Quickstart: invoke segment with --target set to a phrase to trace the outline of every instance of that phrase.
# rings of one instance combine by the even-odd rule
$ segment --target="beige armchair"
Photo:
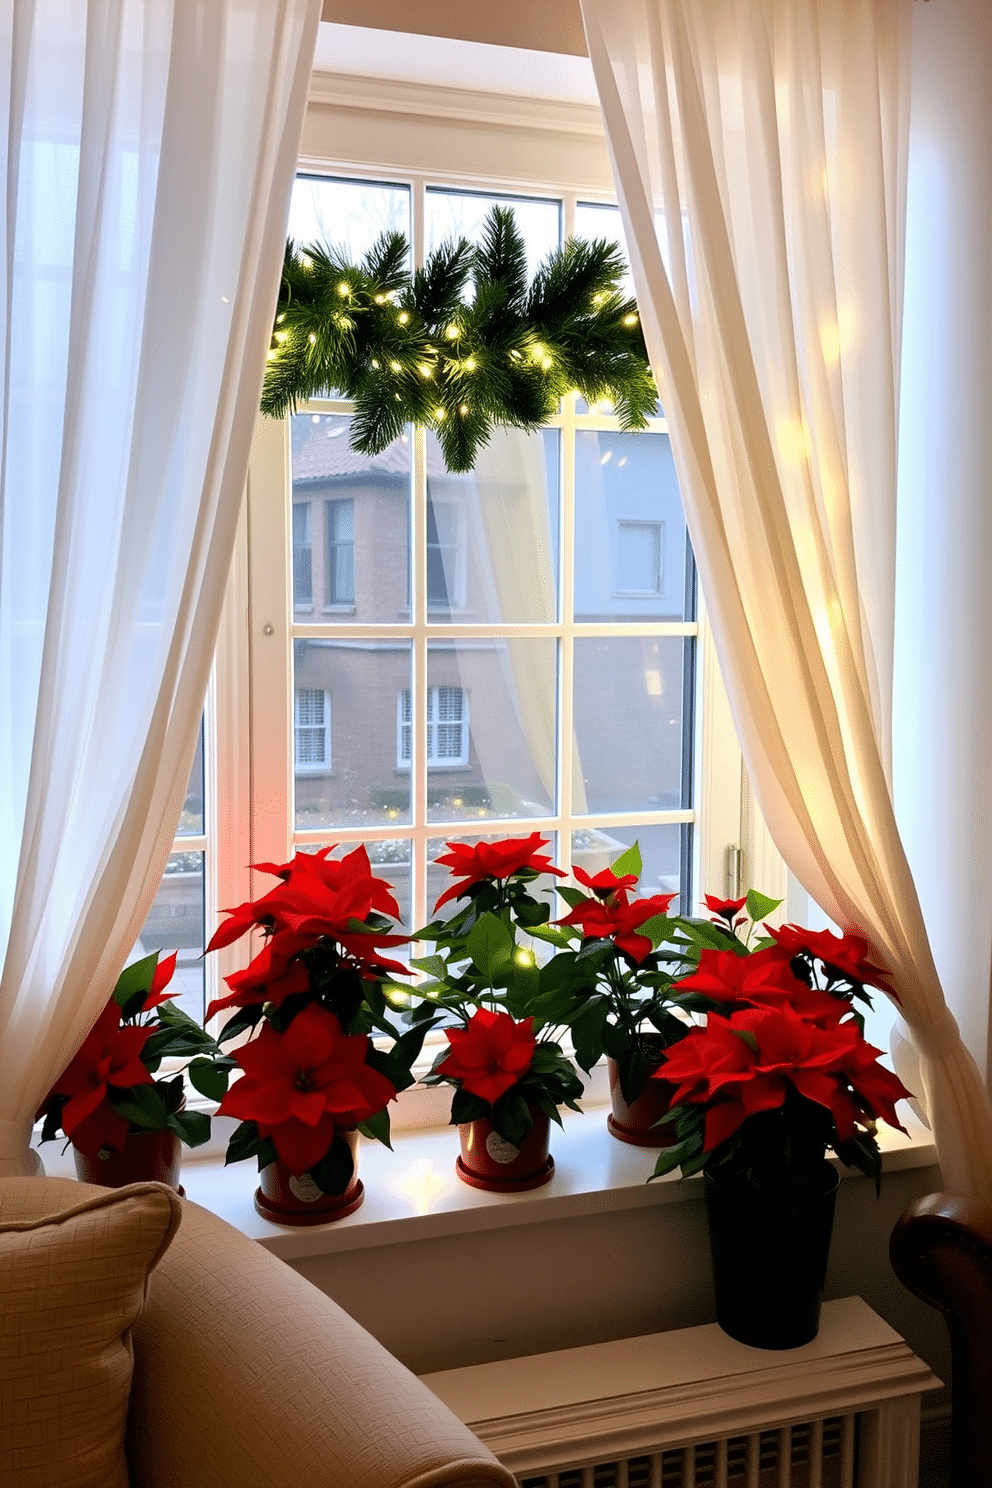
[[[195,1204],[185,1200],[180,1228],[150,1279],[149,1298],[134,1333],[135,1368],[128,1415],[127,1448],[132,1488],[425,1488],[512,1488],[514,1477],[424,1385],[324,1294],[257,1244]],[[0,1217],[25,1220],[58,1212],[99,1191],[67,1179],[0,1180]]]

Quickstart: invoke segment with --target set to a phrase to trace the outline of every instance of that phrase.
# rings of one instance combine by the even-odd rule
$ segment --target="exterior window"
[[[312,580],[312,534],[311,529],[312,507],[310,502],[296,502],[293,507],[293,599],[295,608],[311,608],[313,603]]]
[[[297,771],[329,770],[331,765],[330,696],[325,690],[316,688],[297,688],[295,692],[295,763]]]
[[[664,566],[663,559],[664,522],[642,522],[621,520],[618,524],[617,553],[617,590],[621,593],[658,595],[662,594]]]
[[[460,515],[456,504],[428,498],[427,511],[427,602],[430,609],[443,609],[464,604],[462,553],[460,543]]]
[[[354,500],[349,498],[325,501],[325,515],[327,538],[327,605],[353,604],[355,600],[354,563]]]
[[[468,698],[465,690],[459,686],[430,686],[427,693],[426,758],[428,766],[454,766],[468,764],[469,744]],[[411,757],[411,692],[407,688],[398,697],[398,762],[400,766],[409,766]]]

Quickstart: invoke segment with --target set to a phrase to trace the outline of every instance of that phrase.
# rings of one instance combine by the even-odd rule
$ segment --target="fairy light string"
[[[355,403],[350,442],[359,453],[378,455],[410,422],[435,430],[447,469],[468,472],[497,425],[536,430],[557,412],[562,396],[577,392],[591,405],[610,399],[623,430],[642,429],[656,406],[657,392],[647,359],[636,303],[619,289],[626,268],[619,247],[606,241],[571,239],[541,264],[529,285],[524,244],[510,209],[496,207],[490,212],[478,247],[465,240],[443,243],[411,277],[407,240],[401,233],[384,234],[358,265],[326,246],[287,243],[282,282],[261,398],[261,412],[278,418],[330,390]]]

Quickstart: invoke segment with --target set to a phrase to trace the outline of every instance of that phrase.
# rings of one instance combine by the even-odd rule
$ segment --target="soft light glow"
[[[407,324],[410,318],[409,313],[405,310],[401,310],[397,318],[401,325]]]
[[[423,363],[419,365],[420,375],[426,380],[430,379],[433,374],[433,369],[427,364]]]
[[[446,415],[445,410],[441,407],[435,408],[435,419],[439,422],[443,421]]]
[[[638,323],[638,317],[636,313],[628,313],[623,319],[623,323],[625,326],[632,327]]]
[[[459,411],[462,416],[467,415],[469,411],[469,406],[464,403],[459,406]]]
[[[477,364],[474,358],[470,357],[465,360],[464,365],[465,369],[469,372],[473,372],[476,370]]]
[[[316,344],[317,337],[315,333],[311,332],[308,338],[310,344],[312,345]]]
[[[311,415],[313,424],[319,424],[321,415],[317,414]]]
[[[394,985],[383,985],[383,992],[386,999],[393,1007],[404,1008],[411,1005],[412,997],[407,989]]]
[[[458,327],[454,324],[449,324],[446,328],[445,335],[448,340],[456,340],[459,334]]]
[[[602,399],[597,402],[595,406],[594,411],[600,414],[608,415],[614,413],[614,403],[609,399]]]
[[[347,297],[350,293],[350,288],[347,282],[342,281],[337,285],[337,291],[340,297]]]
[[[660,670],[656,669],[645,669],[645,681],[647,694],[650,696],[659,697],[663,696],[663,684]]]
[[[395,1190],[408,1198],[412,1203],[414,1212],[419,1215],[429,1213],[435,1200],[449,1189],[451,1182],[435,1172],[432,1160],[420,1158],[413,1161],[407,1170],[394,1184]]]
[[[401,364],[397,361],[393,360],[390,364],[391,370],[395,373],[399,373],[403,370]]]
[[[386,295],[381,293],[374,296],[374,302],[380,305],[386,302]]]
[[[379,361],[375,358],[371,358],[371,366],[374,370],[378,370],[380,366]]]
[[[525,947],[518,947],[515,953],[514,958],[517,964],[523,966],[533,966],[535,963],[535,956],[533,951]]]
[[[600,459],[601,466],[605,466],[612,459],[613,451],[611,450],[606,450],[602,455]]]

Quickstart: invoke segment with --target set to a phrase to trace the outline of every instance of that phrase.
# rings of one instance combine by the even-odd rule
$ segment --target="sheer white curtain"
[[[920,1053],[925,1095],[947,1186],[992,1201],[992,1111],[977,1070],[946,1007],[890,799],[898,409],[911,0],[581,0],[622,210],[645,334],[667,414],[696,558],[741,743],[765,819],[781,853],[811,895],[838,924],[863,931],[888,967]]]
[[[6,147],[0,155],[0,286],[3,314],[0,485],[0,1173],[33,1170],[28,1146],[33,1111],[92,1024],[140,928],[168,855],[190,766],[233,543],[281,264],[288,208],[315,45],[321,0],[7,0],[0,13]]]

